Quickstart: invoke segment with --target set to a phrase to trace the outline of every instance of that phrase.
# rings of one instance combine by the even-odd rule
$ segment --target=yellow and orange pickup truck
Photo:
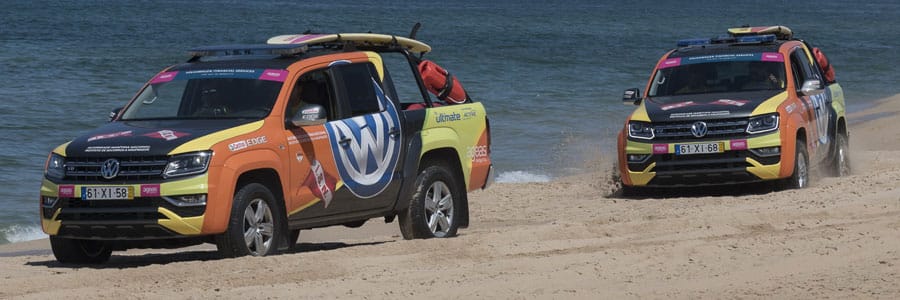
[[[781,188],[802,188],[808,186],[811,167],[821,166],[832,175],[841,176],[849,173],[847,122],[842,88],[834,79],[833,71],[821,51],[802,40],[795,39],[791,30],[783,26],[731,28],[725,36],[709,39],[682,40],[658,61],[643,94],[637,88],[625,90],[623,102],[638,107],[627,119],[618,137],[618,156],[617,173],[626,195],[637,187],[667,187],[735,184],[763,181],[778,182]]]
[[[210,46],[190,50],[191,59],[158,72],[126,106],[112,111],[110,122],[56,148],[49,155],[40,192],[40,216],[57,260],[64,263],[102,263],[108,261],[112,252],[132,248],[171,248],[213,242],[222,256],[268,255],[296,244],[300,230],[335,225],[358,227],[371,218],[383,218],[387,223],[398,217],[403,238],[451,237],[469,224],[467,192],[488,187],[492,179],[489,124],[483,105],[470,99],[453,76],[439,68],[423,68],[423,57],[432,47],[413,39],[386,34],[301,34],[272,37],[266,44]]]

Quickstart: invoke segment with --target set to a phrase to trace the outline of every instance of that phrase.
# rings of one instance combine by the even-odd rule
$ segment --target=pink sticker
[[[73,198],[75,194],[75,189],[74,185],[60,185],[58,188],[58,197],[63,198]]]
[[[669,58],[671,59],[667,59],[661,63],[658,69],[663,69],[672,67],[676,67],[681,65],[681,58]]]
[[[665,154],[669,153],[669,145],[667,144],[654,144],[653,147],[653,154]]]
[[[766,52],[762,53],[761,61],[776,62],[784,62],[784,58],[782,54],[774,52]]]
[[[730,149],[733,150],[746,150],[747,148],[747,141],[745,140],[734,140],[730,141]]]
[[[307,34],[293,39],[288,42],[290,44],[296,44],[301,43],[305,41],[323,36],[326,36],[323,34]]]
[[[721,105],[723,105],[742,106],[749,102],[749,100],[737,100],[725,99],[721,99],[716,101],[710,104]]]
[[[155,84],[167,82],[172,81],[176,76],[178,72],[179,71],[173,71],[171,72],[164,72],[159,74],[151,80],[150,84]]]
[[[146,184],[140,186],[140,193],[141,197],[158,197],[161,195],[160,188],[160,184]]]
[[[283,82],[286,80],[288,72],[284,70],[270,69],[265,69],[259,79],[262,80],[275,81],[279,82]]]
[[[125,131],[112,133],[93,136],[87,139],[87,142],[93,142],[91,141],[106,139],[119,137],[132,136],[132,131],[128,130],[130,131]]]
[[[666,105],[661,107],[662,110],[665,111],[673,109],[696,105],[693,101],[686,101],[688,102],[683,102],[672,104]]]

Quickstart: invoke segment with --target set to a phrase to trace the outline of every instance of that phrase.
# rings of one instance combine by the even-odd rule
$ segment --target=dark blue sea
[[[485,104],[492,122],[493,157],[501,182],[541,182],[592,170],[599,160],[612,160],[614,135],[632,108],[619,103],[623,89],[644,86],[657,59],[682,38],[711,37],[725,33],[726,28],[744,25],[787,25],[800,37],[823,49],[835,68],[851,110],[860,110],[874,101],[900,92],[895,75],[900,55],[900,3],[894,0],[858,1],[507,1],[90,1],[5,1],[0,1],[0,155],[0,244],[45,237],[39,230],[38,195],[44,161],[50,149],[104,122],[110,109],[123,105],[148,79],[164,67],[188,59],[186,49],[204,44],[261,43],[273,35],[305,32],[372,32],[406,35],[416,21],[424,24],[417,37],[435,48],[428,56],[458,76],[471,96]]]

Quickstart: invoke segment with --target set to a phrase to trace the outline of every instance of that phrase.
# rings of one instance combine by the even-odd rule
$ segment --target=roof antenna
[[[415,39],[418,31],[420,28],[422,23],[418,22],[416,23],[415,23],[410,33],[409,38],[411,39]]]

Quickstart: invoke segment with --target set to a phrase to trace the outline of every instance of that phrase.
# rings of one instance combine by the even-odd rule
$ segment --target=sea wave
[[[495,182],[502,183],[520,183],[543,182],[549,182],[551,179],[551,177],[546,175],[540,174],[531,173],[526,171],[511,171],[507,172],[503,172],[498,175]]]
[[[0,244],[13,243],[47,238],[47,236],[38,225],[23,225],[15,224],[0,228]]]

